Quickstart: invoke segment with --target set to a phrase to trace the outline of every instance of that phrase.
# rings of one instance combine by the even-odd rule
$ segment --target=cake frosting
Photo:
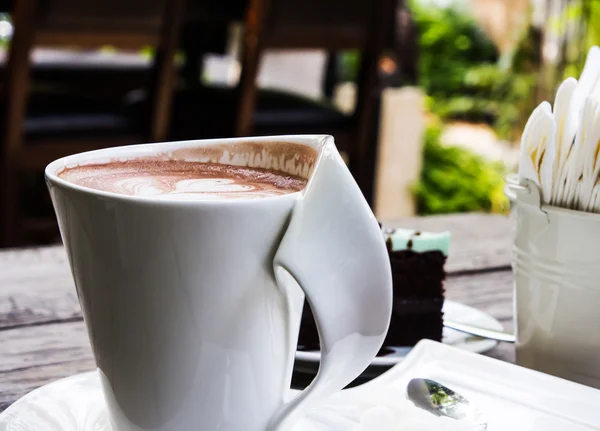
[[[409,250],[416,252],[438,251],[442,252],[444,256],[448,256],[451,235],[449,231],[436,233],[430,232],[425,232],[414,230],[397,228],[395,229],[384,229],[383,231],[385,240],[388,245],[388,249],[392,251]]]

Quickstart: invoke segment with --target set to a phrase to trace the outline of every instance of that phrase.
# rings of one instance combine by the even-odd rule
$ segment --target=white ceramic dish
[[[460,392],[481,409],[489,421],[488,431],[600,431],[600,391],[554,377],[432,341],[422,341],[411,352],[404,361],[380,377],[362,386],[336,394],[324,405],[312,413],[296,427],[293,431],[348,431],[348,419],[357,403],[373,390],[390,385],[403,389],[411,378],[419,376],[436,380]],[[0,415],[0,431],[111,431],[97,373],[91,372],[63,379],[35,390],[18,401]]]
[[[501,323],[489,314],[469,306],[452,301],[446,300],[443,307],[444,317],[454,321],[494,330],[502,331],[503,327]],[[443,335],[443,343],[458,348],[476,353],[484,353],[492,349],[497,345],[496,341],[476,337],[448,328],[444,328]],[[394,352],[388,355],[374,358],[369,368],[374,372],[379,371],[378,374],[382,373],[382,369],[388,369],[403,360],[411,350],[411,347],[393,347]],[[301,371],[314,372],[318,366],[320,355],[320,351],[296,351],[296,368],[300,368]]]

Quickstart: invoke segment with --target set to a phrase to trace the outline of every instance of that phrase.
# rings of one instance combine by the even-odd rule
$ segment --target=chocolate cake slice
[[[391,264],[393,283],[393,306],[390,326],[380,356],[389,351],[389,347],[412,346],[424,338],[441,341],[443,326],[444,280],[446,275],[444,267],[449,248],[450,236],[449,232],[433,233],[402,229],[382,229],[388,250]],[[298,348],[302,350],[319,350],[317,328],[308,305],[305,303],[299,337]]]
[[[393,291],[393,305],[391,323],[383,346],[412,346],[424,338],[441,341],[443,328],[444,281],[446,276],[444,266],[449,248],[450,236],[449,232],[439,233],[431,233],[402,229],[384,230],[392,269]]]

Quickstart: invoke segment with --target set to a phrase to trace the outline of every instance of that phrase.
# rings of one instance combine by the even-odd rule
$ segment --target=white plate
[[[503,327],[501,323],[493,317],[486,313],[469,306],[452,301],[446,300],[443,307],[444,317],[454,321],[493,330],[503,331]],[[497,345],[497,341],[479,338],[448,328],[443,328],[443,343],[462,349],[477,353],[484,353],[492,349]],[[394,352],[385,356],[376,357],[371,364],[370,368],[382,368],[387,369],[404,359],[411,349],[411,347],[391,347]],[[315,372],[316,368],[310,364],[318,365],[320,358],[320,351],[296,351],[297,368],[302,372]]]
[[[338,393],[310,414],[294,431],[348,431],[351,427],[357,405],[375,390],[385,387],[396,387],[402,394],[407,383],[412,377],[422,377],[436,380],[456,390],[465,396],[488,417],[488,431],[600,431],[600,391],[510,364],[431,341],[425,340],[418,344],[402,363],[380,377],[362,386]],[[55,382],[31,392],[0,414],[0,431],[111,431],[97,374],[93,372],[75,376]]]

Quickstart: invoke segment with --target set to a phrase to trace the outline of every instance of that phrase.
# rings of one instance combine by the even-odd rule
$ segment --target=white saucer
[[[465,396],[482,411],[487,418],[489,431],[600,431],[600,391],[510,364],[431,341],[425,340],[418,344],[403,362],[373,381],[359,387],[343,391],[333,396],[296,427],[293,431],[349,431],[356,419],[357,405],[378,390],[391,388],[403,395],[408,380],[417,376],[436,380],[456,390]],[[22,398],[0,414],[0,431],[111,431],[97,374],[92,372],[63,379],[38,389]]]
[[[454,301],[446,300],[443,307],[444,317],[454,321],[493,330],[504,331],[501,323],[490,315],[474,308]],[[475,353],[484,353],[494,348],[499,342],[473,336],[448,328],[443,328],[443,343]],[[400,362],[410,351],[413,347],[389,347],[394,352],[384,356],[379,356],[374,359],[369,368],[377,375]],[[296,367],[301,372],[316,372],[320,358],[320,351],[296,351]]]

